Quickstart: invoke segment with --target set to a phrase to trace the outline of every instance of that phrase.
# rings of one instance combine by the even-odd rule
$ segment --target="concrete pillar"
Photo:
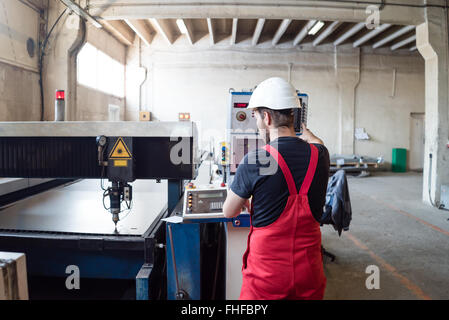
[[[440,188],[442,184],[449,184],[449,150],[447,146],[448,140],[449,127],[448,116],[449,106],[448,93],[448,28],[444,10],[437,8],[426,8],[426,22],[417,26],[416,32],[417,36],[416,43],[419,51],[425,60],[425,148],[423,178],[423,200],[428,203],[432,202],[438,207],[440,198]],[[429,196],[429,186],[430,188],[430,199]],[[428,157],[431,153],[432,158]]]
[[[74,88],[74,83],[76,86],[76,55],[74,55],[74,49],[73,45],[78,42],[80,27],[80,19],[76,14],[70,15],[66,12],[54,29],[47,46],[43,62],[44,66],[43,70],[44,88],[44,102],[45,107],[44,114],[44,120],[49,121],[53,121],[54,117],[54,112],[55,90],[65,90],[66,94],[66,120],[75,120],[74,115],[74,111],[76,92]],[[66,8],[64,4],[58,1],[51,1],[49,8],[49,22],[48,29],[50,30],[53,24],[61,13]]]
[[[343,154],[354,154],[354,135],[355,113],[355,90],[360,80],[360,49],[358,48],[340,46],[335,48],[334,60],[335,72],[338,89],[338,98],[337,105],[339,112],[338,126],[339,126],[338,135],[338,153]]]

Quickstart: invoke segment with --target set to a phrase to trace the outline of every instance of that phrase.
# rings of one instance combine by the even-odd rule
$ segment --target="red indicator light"
[[[234,103],[234,108],[246,108],[248,105],[248,103]]]
[[[179,120],[182,121],[186,121],[190,120],[190,113],[179,113]]]
[[[65,94],[64,90],[57,90],[55,96],[56,100],[65,100]]]

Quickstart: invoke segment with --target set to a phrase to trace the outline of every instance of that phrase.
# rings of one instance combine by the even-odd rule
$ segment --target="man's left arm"
[[[326,193],[329,177],[329,167],[330,163],[329,158],[329,154],[327,149],[324,145],[318,144],[314,144],[318,149],[318,161],[316,171],[310,187],[308,195],[309,201],[309,205],[313,215],[318,222],[320,222],[323,211],[323,207],[325,203],[326,197]]]

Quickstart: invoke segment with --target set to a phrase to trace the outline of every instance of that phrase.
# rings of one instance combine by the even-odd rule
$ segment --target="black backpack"
[[[352,218],[352,211],[345,170],[338,170],[331,178],[328,183],[326,194],[326,200],[321,220],[321,226],[325,224],[331,224],[341,237],[342,230],[346,231],[349,230],[350,222]]]

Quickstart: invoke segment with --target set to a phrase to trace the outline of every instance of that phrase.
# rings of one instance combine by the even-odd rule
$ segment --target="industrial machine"
[[[240,235],[246,238],[249,225],[249,213],[245,210],[238,216],[234,218],[225,218],[223,214],[223,204],[226,198],[228,186],[222,186],[221,178],[210,183],[208,164],[203,162],[198,175],[185,189],[184,197],[174,211],[175,215],[167,220],[167,299],[201,299],[205,298],[212,299],[237,299],[240,290],[241,276],[241,256],[232,256],[234,252],[233,242],[238,242],[237,248],[247,243],[245,239],[236,239],[234,229],[241,229]],[[231,262],[240,270],[232,275],[227,270],[226,265]],[[207,237],[213,238],[215,243],[213,250],[207,241]]]
[[[169,216],[181,198],[185,182],[196,178],[198,165],[197,148],[197,132],[195,124],[190,122],[17,122],[0,123],[0,177],[71,179],[61,186],[40,192],[28,198],[10,203],[0,209],[0,249],[4,251],[24,252],[27,257],[29,275],[64,277],[67,265],[78,265],[83,277],[90,278],[125,279],[136,279],[136,298],[141,299],[164,297],[161,293],[165,276],[165,225],[162,219]],[[108,217],[105,208],[111,213]],[[110,181],[108,186],[104,180]]]
[[[212,181],[208,164],[199,167],[196,125],[190,121],[168,122],[16,122],[0,123],[0,178],[52,179],[62,182],[52,184],[27,198],[13,201],[0,208],[0,250],[26,253],[29,275],[65,277],[66,266],[77,265],[85,278],[136,279],[136,298],[183,299],[238,298],[241,282],[241,260],[250,223],[249,213],[245,211],[238,217],[230,219],[224,218],[222,210],[227,191],[239,162],[246,153],[262,145],[258,135],[254,116],[246,107],[252,92],[232,92],[228,121],[229,141],[220,143],[219,153],[208,160],[222,167],[220,179]],[[300,134],[300,123],[307,121],[307,95],[299,94],[303,108],[295,115],[296,131]]]
[[[240,162],[248,152],[260,148],[265,144],[262,139],[258,136],[258,131],[254,111],[246,109],[249,103],[252,93],[251,91],[243,91],[239,92],[230,90],[230,101],[228,117],[228,140],[230,144],[230,160],[229,173],[234,174]],[[302,107],[299,109],[294,109],[294,116],[295,130],[298,135],[302,134],[302,123],[307,125],[308,101],[308,94],[298,92],[298,96]]]

